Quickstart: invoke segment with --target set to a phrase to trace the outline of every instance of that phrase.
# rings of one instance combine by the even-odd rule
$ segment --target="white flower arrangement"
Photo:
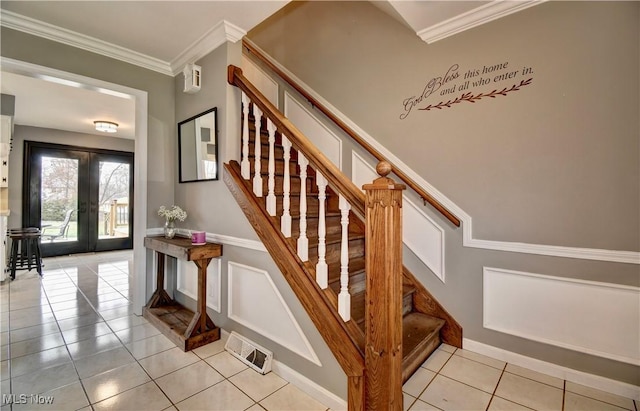
[[[184,221],[187,217],[187,213],[178,206],[174,205],[168,210],[165,206],[161,206],[158,212],[158,215],[164,217],[169,221],[176,221],[174,220]]]

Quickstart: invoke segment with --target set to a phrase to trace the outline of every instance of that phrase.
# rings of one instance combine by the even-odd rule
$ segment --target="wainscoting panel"
[[[228,317],[233,320],[247,327],[320,366],[322,365],[319,359],[286,303],[276,287],[267,271],[234,262],[228,262]]]
[[[403,196],[403,242],[417,257],[421,259],[438,278],[444,283],[445,279],[445,235],[444,230],[440,227],[414,203]]]
[[[495,268],[483,267],[484,300],[483,325],[487,328],[541,342],[640,366],[640,288],[606,283],[571,279]]]
[[[323,124],[291,95],[285,91],[284,107],[284,114],[297,128],[319,148],[321,152],[342,171],[342,140],[337,136]]]
[[[198,276],[197,267],[192,261],[177,260],[177,282],[176,287],[178,291],[191,298],[197,301],[197,286]],[[220,312],[221,291],[221,258],[212,259],[207,269],[207,277],[206,292],[207,306],[217,312]]]
[[[275,106],[278,107],[278,84],[255,64],[249,59],[243,55],[242,56],[241,65],[244,76]]]
[[[441,281],[445,283],[445,234],[443,229],[439,226],[423,211],[413,202],[403,195],[403,242]],[[370,166],[363,158],[356,153],[352,153],[352,180],[360,189],[364,184],[368,184],[379,177],[376,173],[374,167]]]
[[[369,184],[374,180],[380,176],[375,172],[375,167],[371,166],[363,157],[352,151],[352,180],[357,187],[361,189],[363,185]]]

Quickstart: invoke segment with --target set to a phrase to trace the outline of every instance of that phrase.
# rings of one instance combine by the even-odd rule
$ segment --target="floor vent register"
[[[253,369],[262,374],[270,373],[273,356],[272,352],[271,352],[235,332],[232,331],[225,345],[225,350]]]

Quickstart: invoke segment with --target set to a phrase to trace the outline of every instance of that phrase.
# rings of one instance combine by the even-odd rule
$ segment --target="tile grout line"
[[[55,319],[56,325],[65,344],[64,345],[66,350],[68,354],[75,372],[88,404],[91,406],[91,403],[86,389],[79,374],[77,367],[69,349],[65,338],[60,327],[59,322],[52,309],[48,294],[46,289],[42,283],[42,278],[44,278],[44,272],[43,275],[40,279],[40,283],[41,287],[45,294],[45,297]],[[67,272],[63,270],[66,276],[70,278]],[[84,296],[84,293],[81,294]],[[74,384],[72,383],[67,385]],[[58,387],[56,388],[62,388]]]
[[[11,283],[14,279],[9,279],[7,296],[8,300],[7,330],[8,332],[8,354],[9,378],[9,392],[13,394],[13,368],[11,358]],[[13,409],[13,405],[11,402],[9,405],[9,410],[12,411]]]
[[[108,323],[106,319],[94,308],[96,312],[104,321],[107,326],[113,333],[118,339],[121,344],[129,353],[134,359],[136,364],[143,370],[150,380],[149,381],[116,394],[112,396],[93,403],[89,400],[91,407],[92,405],[108,399],[132,390],[139,387],[152,381],[168,400],[172,406],[176,407],[176,404],[159,385],[157,382],[157,379],[164,377],[172,373],[188,367],[201,361],[204,363],[223,377],[223,379],[217,383],[203,389],[181,400],[180,402],[192,397],[218,384],[223,381],[228,381],[235,386],[229,379],[223,375],[210,364],[203,358],[198,355],[193,353],[199,360],[195,362],[176,369],[168,373],[157,378],[152,377],[146,369],[141,363],[140,365],[140,360],[144,359],[163,352],[170,350],[174,347],[150,355],[139,359],[135,357],[129,349],[124,342],[116,333],[113,329]],[[139,340],[132,340],[131,343],[154,337],[155,336],[150,336]],[[248,397],[252,399],[238,387],[236,387]],[[243,371],[239,371],[238,373],[231,375],[231,377],[236,375]],[[112,288],[114,286],[107,281]],[[259,403],[255,402],[252,406]],[[101,278],[101,277],[98,273],[98,277]],[[130,298],[124,297],[128,300]],[[162,335],[161,333],[155,335]],[[123,318],[128,318],[126,317],[120,317]]]
[[[194,354],[198,360],[196,362],[186,365],[157,378],[152,378],[144,367],[143,368],[139,361],[165,351],[165,350],[144,357],[139,359],[134,356],[132,351],[127,346],[121,338],[108,323],[102,313],[98,311],[94,305],[86,296],[85,291],[78,285],[84,281],[84,275],[96,275],[100,281],[103,281],[113,289],[126,300],[130,303],[121,307],[131,307],[131,301],[129,297],[125,297],[119,289],[114,287],[110,282],[103,278],[94,270],[87,266],[89,268],[90,272],[77,273],[76,278],[76,282],[72,279],[74,275],[66,271],[64,267],[60,266],[62,273],[60,273],[60,278],[68,278],[72,282],[68,286],[68,288],[73,288],[76,292],[80,290],[80,295],[86,300],[93,311],[96,315],[96,318],[104,322],[108,329],[115,335],[118,342],[119,343],[118,348],[124,347],[126,352],[128,352],[133,358],[136,364],[141,367],[150,380],[153,381],[158,388],[168,400],[171,405],[175,407],[176,405],[173,401],[162,389],[157,382],[157,380],[173,373],[202,361],[206,363],[211,368],[217,372],[217,369],[207,362],[206,359],[197,354]],[[67,319],[58,320],[52,305],[50,297],[44,282],[42,280],[44,276],[41,278],[27,278],[27,280],[37,280],[40,285],[40,291],[44,292],[45,303],[50,311],[56,324],[56,328],[62,336],[67,353],[68,354],[84,393],[89,403],[89,407],[93,410],[93,405],[90,400],[86,389],[82,380],[79,375],[78,369],[76,366],[75,361],[71,355],[70,350],[63,333],[59,322]],[[20,309],[12,310],[11,300],[18,302],[22,300],[20,298],[16,299],[16,295],[22,296],[23,288],[19,288],[13,296],[12,300],[11,295],[11,283],[8,284],[7,298],[8,302],[8,315],[7,322],[8,326],[7,333],[8,331],[7,337],[9,356],[8,360],[9,370],[9,386],[11,390],[10,392],[13,392],[13,387],[14,379],[12,376],[13,371],[11,353],[11,344],[13,340],[11,337],[11,324],[10,320],[12,312],[16,312]],[[486,366],[491,367],[490,365],[472,358],[467,358],[461,355],[462,351],[454,347],[453,353],[446,352],[450,354],[441,367],[439,367],[434,376],[419,393],[417,397],[412,403],[414,406],[421,394],[422,396],[438,375],[451,380],[468,386],[477,389],[477,388],[465,383],[458,381],[455,379],[448,377],[441,373],[446,365],[450,362],[451,358],[456,354],[459,358],[463,358],[472,362]],[[554,388],[560,389],[558,386],[538,380],[533,377],[524,376],[507,370],[509,363],[505,363],[503,366],[497,383],[494,388],[489,402],[486,409],[487,411],[494,402],[498,388],[504,377],[506,377],[506,373],[540,384]],[[229,379],[243,372],[249,368],[246,368],[241,371],[235,373],[227,377],[222,375],[223,379],[217,383],[203,389],[181,400],[184,401],[189,398],[191,398],[216,385],[226,380],[234,387],[252,400],[253,404],[249,408],[256,406],[256,405],[262,409],[266,408],[249,396],[239,387]],[[567,390],[568,382],[564,379],[562,386],[562,405],[561,410],[564,410],[567,406]],[[571,393],[581,397],[596,401],[600,401],[607,404],[614,405],[607,400],[596,398],[592,395],[581,394],[571,391]],[[285,380],[285,385],[272,392],[262,399],[263,400],[270,397],[287,386],[292,383]],[[146,384],[146,383],[141,384],[102,400],[95,402],[97,403],[121,394]],[[630,410],[640,411],[639,409],[638,402],[632,399],[633,406]],[[114,315],[120,307],[110,308],[108,306],[102,310],[105,312],[113,310]],[[152,338],[157,335],[163,335],[161,334],[154,334],[156,335],[146,337],[138,340],[133,340],[129,342],[134,344],[134,342]],[[135,315],[126,310],[129,313],[122,317],[117,318],[129,318]],[[63,287],[55,288],[55,280],[54,283],[48,285],[54,285],[54,287],[51,292],[58,289],[62,290]],[[42,307],[45,305],[41,304],[39,306],[29,307],[25,307],[21,309],[28,309],[38,307]],[[210,358],[225,351],[221,351],[205,358]],[[64,387],[75,383],[75,381],[64,385]],[[135,328],[135,325],[131,325],[131,329]],[[82,341],[88,340],[90,338],[84,338]],[[78,267],[83,263],[77,263]],[[42,326],[42,324],[38,324],[35,326]],[[27,288],[30,292],[33,289]],[[82,328],[80,325],[80,327],[76,326],[75,328]],[[12,405],[8,408],[12,410]],[[24,327],[22,328],[27,328],[32,326]],[[86,356],[81,357],[86,359]],[[80,316],[71,318],[78,318]],[[68,269],[73,267],[67,267]]]
[[[46,288],[42,282],[42,278],[39,278],[40,287],[44,293],[46,299],[55,321],[57,327],[64,342],[65,349],[69,355],[72,365],[80,383],[90,407],[92,405],[85,387],[82,379],[80,376],[75,363],[76,361],[71,354],[68,347],[69,344],[64,337],[64,334],[59,324],[59,320],[56,316],[51,304]],[[106,322],[102,316],[86,297],[85,293],[71,277],[64,267],[60,266],[59,269],[61,269],[64,274],[72,283],[75,289],[80,292],[85,299],[91,306],[93,310],[102,320],[118,339],[121,345],[125,346],[124,345],[117,335]],[[64,385],[61,387],[57,387],[53,389],[58,389],[75,383],[76,382]],[[75,343],[88,340],[88,339],[73,342]],[[81,327],[76,327],[73,329],[81,328]],[[91,270],[95,275],[95,271]],[[14,379],[10,376],[11,380]],[[41,303],[40,307],[43,305]]]
[[[486,407],[485,411],[488,411],[494,399],[499,385],[505,372],[508,363],[505,362],[505,364],[502,369],[502,371],[499,378],[493,391],[489,402]]]
[[[214,386],[219,384],[224,381],[227,381],[231,384],[241,392],[253,401],[253,404],[249,408],[255,405],[259,405],[262,409],[263,407],[256,401],[239,387],[232,382],[230,378],[241,373],[250,368],[246,368],[233,374],[228,377],[222,374],[214,367],[206,361],[206,360],[195,353],[193,353],[198,359],[198,361],[184,366],[170,372],[157,378],[153,378],[144,367],[140,364],[139,360],[150,357],[159,353],[167,351],[173,348],[155,353],[140,359],[133,357],[133,353],[128,349],[124,343],[111,327],[105,320],[105,322],[109,328],[116,336],[124,347],[132,356],[136,362],[143,370],[151,380],[165,396],[174,408],[177,405],[173,401],[164,391],[157,382],[157,379],[164,377],[180,370],[188,367],[201,361],[213,370],[222,376],[224,379],[216,383],[197,392],[192,394],[178,402],[181,402],[193,397],[210,388]],[[266,398],[272,395],[276,392],[283,388],[290,383],[283,379],[287,383],[275,391],[269,394]],[[124,392],[139,387],[139,386],[123,391]],[[209,357],[212,357],[223,352],[222,351]],[[152,336],[137,341],[141,341],[148,338],[154,337]],[[124,298],[128,300],[128,296]],[[156,335],[162,335],[161,333]],[[131,341],[132,344],[135,341]],[[119,393],[115,395],[123,394]],[[98,275],[99,279],[101,277]]]
[[[147,375],[150,380],[141,384],[118,393],[111,396],[92,403],[90,398],[89,401],[90,406],[93,410],[93,405],[109,399],[142,386],[152,381],[167,399],[171,405],[175,407],[173,402],[157,383],[156,381],[142,365],[139,361],[127,347],[124,342],[103,316],[93,304],[89,301],[97,315],[103,320],[105,324],[113,334],[119,342],[122,348],[123,348],[129,353],[136,363],[143,371]],[[87,378],[90,378],[110,371],[112,370],[108,370]],[[121,295],[123,295],[108,282],[107,283]],[[101,279],[100,273],[96,273],[92,270],[99,279]],[[77,287],[84,296],[84,292]],[[118,318],[125,318],[130,317],[130,315],[123,317]],[[125,298],[128,302],[130,300],[126,297]],[[132,326],[131,330],[136,326]],[[130,343],[134,343],[133,339]]]
[[[427,389],[436,378],[438,375],[442,375],[442,377],[447,378],[449,378],[444,375],[440,374],[442,370],[455,354],[458,350],[458,348],[454,346],[454,350],[441,367],[439,367],[434,376],[427,384],[424,388],[418,395],[412,405],[413,407],[417,401],[420,397]],[[438,407],[436,407],[431,404],[424,401],[426,403],[438,409]],[[448,351],[443,351],[448,353]],[[428,361],[428,359],[424,361]]]
[[[112,327],[97,309],[91,301],[87,298],[85,293],[78,284],[78,278],[74,281],[71,274],[61,266],[62,274],[71,281],[75,290],[80,292],[84,299],[88,302],[92,309],[108,328],[116,337],[121,347],[124,347],[132,356],[136,364],[138,364],[149,378],[165,396],[172,406],[177,406],[168,396],[157,383],[156,379],[151,376],[144,367],[140,364],[139,359],[135,358],[124,342],[116,333]],[[40,287],[44,292],[48,307],[51,310],[57,329],[60,333],[66,349],[77,376],[89,405],[93,409],[94,404],[108,399],[144,385],[146,382],[137,386],[96,402],[96,403],[92,403],[89,397],[85,386],[83,380],[80,376],[76,366],[75,361],[69,350],[68,344],[63,334],[59,322],[60,321],[53,310],[46,288],[40,279],[39,281]],[[189,364],[172,371],[165,375],[168,375],[172,373],[201,361],[213,370],[220,374],[223,379],[217,383],[211,386],[192,394],[181,401],[183,401],[196,395],[224,381],[227,381],[250,399],[254,403],[248,408],[250,408],[256,405],[263,409],[265,408],[260,403],[256,401],[239,387],[234,384],[230,379],[231,378],[250,368],[246,367],[242,370],[235,373],[227,377],[219,373],[217,369],[207,362],[206,359],[194,353],[194,355],[199,359],[195,363]],[[270,393],[264,398],[267,398],[292,383],[285,380],[285,384],[281,387]],[[102,277],[89,267],[90,272],[100,278]],[[74,342],[75,343],[88,340],[90,339],[88,338]],[[223,352],[222,351],[206,358],[212,357]],[[152,336],[141,339],[140,341],[149,338],[154,337]],[[147,358],[161,352],[144,357]],[[121,318],[126,318],[130,316],[118,317]],[[123,294],[116,289],[121,296]],[[65,386],[70,385],[74,383],[66,384]],[[168,351],[166,349],[160,352]],[[111,284],[107,282],[112,287],[115,289]],[[76,329],[82,327],[74,327]],[[135,339],[130,342],[135,342]],[[125,299],[129,300],[127,296]],[[57,389],[62,387],[56,387]],[[135,326],[129,327],[134,328]]]

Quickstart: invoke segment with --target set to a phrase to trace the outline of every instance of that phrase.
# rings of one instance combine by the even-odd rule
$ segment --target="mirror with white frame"
[[[217,108],[213,108],[188,119],[178,123],[179,157],[179,183],[201,181],[218,180],[219,173],[218,160],[217,115]]]

